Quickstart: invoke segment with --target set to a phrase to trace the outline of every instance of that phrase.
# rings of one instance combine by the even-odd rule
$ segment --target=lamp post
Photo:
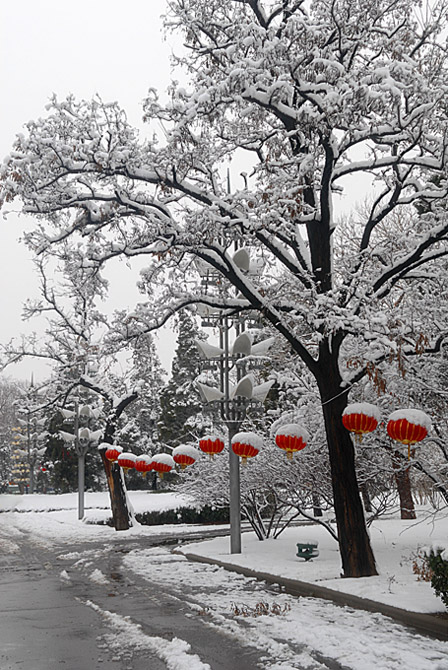
[[[93,409],[86,405],[79,406],[77,399],[74,403],[74,410],[61,409],[59,410],[64,418],[73,420],[73,433],[69,433],[65,431],[59,431],[59,433],[64,440],[73,443],[75,451],[78,457],[78,519],[81,520],[84,516],[85,473],[85,458],[89,447],[98,442],[102,434],[101,430],[91,431],[89,425],[93,420],[97,419],[101,411],[99,408]]]
[[[240,491],[240,471],[239,458],[231,448],[233,438],[238,432],[246,416],[248,405],[254,401],[263,402],[274,381],[257,386],[252,375],[247,373],[246,357],[261,355],[273,344],[275,338],[270,338],[254,346],[249,335],[246,331],[246,319],[239,316],[234,318],[223,315],[220,310],[206,310],[203,314],[202,327],[219,326],[219,347],[199,341],[195,342],[204,358],[218,363],[220,375],[220,389],[200,383],[196,383],[204,403],[219,401],[221,405],[221,417],[227,427],[229,448],[229,503],[230,525],[230,550],[232,554],[241,552],[241,514]],[[260,274],[262,267],[257,264],[251,264],[247,250],[240,247],[233,256],[233,260],[241,270],[250,274]],[[198,269],[206,290],[212,285],[218,285],[222,288],[219,275],[210,270],[210,266],[199,264]],[[231,347],[229,333],[232,326],[235,330],[236,337]]]

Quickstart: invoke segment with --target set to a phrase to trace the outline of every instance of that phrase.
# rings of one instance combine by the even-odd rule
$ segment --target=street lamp
[[[78,400],[74,402],[74,410],[58,409],[63,418],[73,420],[74,428],[73,433],[63,431],[59,431],[59,435],[67,442],[73,443],[75,451],[78,457],[78,520],[83,519],[84,515],[85,472],[85,457],[90,446],[97,444],[102,434],[102,430],[90,430],[89,424],[98,418],[101,412],[101,408],[91,408],[86,405],[79,406]]]
[[[219,346],[197,340],[196,344],[204,359],[218,363],[220,379],[219,388],[196,382],[199,392],[204,403],[219,401],[221,406],[221,417],[228,429],[229,454],[229,502],[230,524],[230,550],[232,554],[241,552],[241,515],[240,492],[240,473],[239,458],[232,448],[232,440],[239,431],[246,415],[248,405],[253,401],[263,402],[274,382],[270,381],[263,384],[257,385],[253,376],[248,370],[246,359],[251,356],[252,366],[255,362],[254,357],[264,355],[276,339],[269,338],[253,346],[250,335],[246,330],[246,320],[240,316],[233,318],[223,315],[221,310],[207,308],[199,312],[203,317],[202,326],[219,327]],[[262,270],[262,263],[252,263],[246,248],[240,248],[233,254],[233,260],[240,270],[246,273],[259,275]],[[208,264],[198,263],[197,268],[206,290],[212,285],[218,286],[222,291],[221,276],[214,272]],[[233,326],[237,336],[231,346],[229,333]]]

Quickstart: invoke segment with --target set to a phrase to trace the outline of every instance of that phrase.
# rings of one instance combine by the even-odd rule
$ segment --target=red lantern
[[[355,433],[356,438],[360,443],[363,435],[374,431],[377,427],[381,417],[379,410],[375,405],[368,403],[355,403],[347,406],[344,411],[342,417],[342,421],[345,428],[351,432]]]
[[[145,477],[147,472],[151,471],[153,469],[152,460],[150,456],[145,455],[141,455],[137,457],[135,464],[135,469],[139,472],[141,472],[143,477]]]
[[[181,466],[182,470],[191,465],[196,461],[199,456],[199,452],[194,447],[187,445],[181,445],[173,449],[172,456],[176,464]]]
[[[262,446],[262,439],[254,433],[248,432],[242,432],[235,435],[232,439],[232,451],[238,456],[242,458],[243,465],[247,465],[247,459],[256,456],[259,452]]]
[[[310,438],[309,434],[304,428],[297,424],[289,424],[280,428],[275,435],[275,441],[278,447],[286,451],[287,458],[292,460],[294,452],[297,452],[303,449],[306,445]]]
[[[136,458],[135,454],[124,452],[126,453],[121,453],[118,457],[118,463],[120,467],[122,467],[125,473],[130,469],[135,468]]]
[[[205,436],[199,440],[199,447],[204,453],[209,454],[211,460],[213,459],[215,454],[221,453],[224,448],[224,442],[221,438],[217,437],[209,436]]]
[[[171,455],[164,453],[154,455],[152,458],[152,469],[159,473],[160,477],[163,478],[163,474],[168,472],[172,470],[175,465],[175,462]]]
[[[388,419],[387,428],[387,432],[391,438],[408,446],[408,459],[410,459],[411,451],[411,446],[423,440],[427,435],[431,426],[431,420],[429,416],[420,410],[410,409],[404,409],[393,412]]]
[[[117,461],[118,457],[122,453],[123,449],[122,447],[114,445],[115,446],[111,445],[106,449],[105,455],[106,459],[112,462],[113,462]]]

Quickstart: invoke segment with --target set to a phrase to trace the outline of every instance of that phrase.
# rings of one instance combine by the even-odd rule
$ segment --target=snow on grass
[[[288,528],[277,540],[269,539],[260,543],[253,533],[243,534],[242,542],[243,546],[242,554],[229,555],[228,538],[220,538],[182,546],[181,552],[212,558],[272,575],[309,582],[315,582],[322,586],[412,611],[427,613],[444,612],[445,608],[434,592],[429,582],[419,581],[413,571],[413,563],[419,551],[427,544],[437,542],[448,544],[448,516],[440,514],[436,517],[420,508],[417,521],[407,521],[395,518],[376,521],[369,530],[379,576],[353,579],[347,578],[341,579],[341,564],[337,543],[322,526],[313,526]],[[320,555],[317,559],[306,562],[296,556],[296,543],[310,540],[318,543]]]
[[[149,651],[165,662],[168,670],[211,670],[210,665],[201,661],[198,655],[190,653],[191,647],[189,643],[176,637],[170,640],[157,636],[149,636],[143,633],[142,626],[134,622],[128,617],[124,617],[101,608],[90,600],[84,602],[103,617],[108,625],[114,629],[114,633],[105,635],[108,647],[120,655],[125,648],[131,648],[135,651]]]
[[[351,579],[341,579],[341,565],[337,542],[318,524],[288,528],[277,540],[258,541],[253,533],[243,533],[243,554],[229,554],[229,537],[218,538],[184,546],[182,551],[223,561],[273,575],[310,582],[316,582],[326,587],[417,612],[444,612],[444,607],[428,582],[419,581],[413,571],[413,562],[422,546],[448,543],[448,514],[440,512],[436,516],[424,508],[417,508],[418,521],[405,521],[398,518],[383,518],[375,522],[369,530],[379,573],[378,577]],[[124,535],[107,526],[100,526],[79,522],[77,518],[77,494],[31,496],[0,495],[0,509],[53,509],[58,511],[30,512],[4,512],[0,517],[3,526],[8,528],[8,541],[24,532],[29,532],[38,537],[42,543],[89,541],[115,542],[123,539]],[[170,493],[130,492],[132,502],[138,511],[170,509],[186,503],[189,499]],[[126,532],[126,537],[136,538],[154,535],[181,540],[183,534],[193,526],[178,525],[137,526]],[[296,543],[306,541],[318,542],[320,555],[317,559],[306,562],[296,556]],[[87,504],[108,507],[108,493],[87,493]],[[87,516],[94,515],[99,509],[87,509]]]
[[[78,504],[78,492],[55,495],[33,494],[26,495],[0,494],[0,512],[11,511],[25,512],[30,511],[44,511],[77,510]],[[180,507],[191,507],[195,505],[191,498],[171,492],[134,491],[127,491],[129,497],[136,513],[148,511],[163,511]],[[105,492],[86,492],[85,497],[85,510],[105,510],[109,518],[111,515],[109,494]]]
[[[323,670],[333,666],[324,659],[356,670],[448,670],[448,643],[418,635],[382,615],[338,606],[324,600],[309,598],[295,598],[257,581],[212,565],[190,562],[180,553],[174,554],[162,547],[133,550],[122,559],[126,567],[167,591],[179,594],[190,609],[186,616],[196,617],[201,612],[207,625],[230,635],[244,646],[260,649],[265,656],[265,668],[272,670],[288,670],[299,667]],[[412,570],[412,562],[421,547],[435,544],[446,545],[448,536],[448,517],[440,513],[436,516],[418,508],[418,521],[403,521],[396,517],[378,520],[369,530],[380,574],[376,577],[357,579],[341,579],[339,550],[336,543],[322,527],[310,525],[290,528],[276,540],[258,541],[252,532],[243,534],[243,551],[242,555],[229,554],[229,537],[185,545],[177,550],[250,568],[257,571],[318,584],[418,612],[444,612],[443,606],[427,582],[419,582]],[[14,551],[14,539],[28,532],[35,542],[47,543],[52,548],[88,541],[102,543],[101,551],[94,545],[80,553],[59,554],[59,559],[78,559],[71,569],[80,568],[103,584],[103,574],[94,562],[118,540],[129,537],[138,548],[137,540],[151,534],[181,539],[182,531],[192,526],[138,526],[125,533],[116,533],[112,528],[87,524],[77,521],[76,504],[69,509],[61,509],[68,502],[56,496],[48,496],[49,500],[40,502],[44,509],[59,509],[52,512],[6,512],[0,515],[0,540],[12,542],[8,549]],[[108,637],[108,644],[118,656],[133,648],[148,650],[165,662],[169,670],[203,670],[210,667],[190,652],[189,643],[175,638],[171,641],[146,635],[136,623],[88,603],[100,613],[115,632]],[[296,556],[296,543],[310,540],[318,542],[320,554],[317,559],[306,562]],[[148,506],[162,495],[143,494],[141,498]],[[268,613],[256,617],[252,615],[261,602]],[[163,502],[177,504],[172,496]],[[105,504],[100,494],[96,504]]]

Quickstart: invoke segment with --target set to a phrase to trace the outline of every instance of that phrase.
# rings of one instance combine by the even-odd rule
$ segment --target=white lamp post
[[[73,419],[74,423],[74,430],[72,434],[64,431],[59,431],[60,436],[66,441],[73,443],[75,451],[78,457],[78,519],[81,520],[84,516],[85,473],[85,457],[89,447],[97,443],[102,435],[102,430],[91,431],[88,426],[92,419],[97,419],[101,411],[99,408],[93,409],[86,405],[79,407],[78,401],[75,401],[73,411],[64,409],[59,410],[63,417],[67,419]]]

